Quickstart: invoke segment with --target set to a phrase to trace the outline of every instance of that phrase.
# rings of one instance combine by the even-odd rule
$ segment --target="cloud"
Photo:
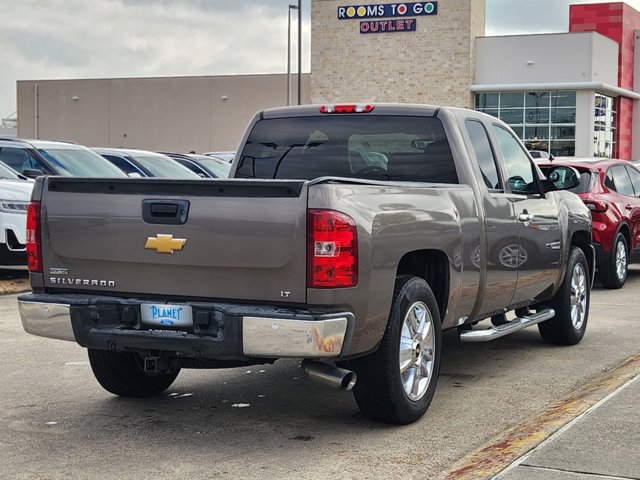
[[[37,79],[212,75],[223,74],[280,73],[286,72],[287,10],[288,0],[259,1],[255,0],[169,0],[50,0],[46,2],[34,0],[0,0],[3,18],[12,18],[0,30],[0,51],[2,55],[2,74],[0,78],[0,116],[9,115],[15,108],[15,80]],[[304,70],[309,71],[309,26],[310,0],[303,2],[303,25]]]
[[[5,21],[0,29],[0,117],[12,114],[16,106],[15,80],[40,79],[133,77],[142,76],[178,76],[265,73],[282,73],[286,71],[287,5],[295,0],[30,0],[0,0],[0,11]],[[600,0],[487,0],[487,35],[567,31],[569,3],[599,3]],[[304,37],[303,44],[304,71],[309,71],[310,19],[311,0],[303,0]],[[626,0],[629,5],[640,10],[640,0]],[[346,0],[343,5],[357,4]],[[294,70],[296,56],[294,39]]]
[[[569,16],[570,4],[607,3],[612,3],[618,0],[486,0],[486,35],[504,35],[534,33],[567,32],[569,27]],[[624,0],[628,5],[640,11],[640,0]]]
[[[515,0],[488,0],[486,11],[486,35],[501,35],[523,33],[536,33],[560,31],[566,31],[568,27],[569,0],[538,0],[534,2],[526,2]]]

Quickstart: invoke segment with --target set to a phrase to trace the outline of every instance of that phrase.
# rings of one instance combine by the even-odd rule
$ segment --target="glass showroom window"
[[[615,128],[616,120],[615,99],[601,94],[595,94],[595,101],[594,138],[594,156],[601,157],[612,158],[614,153],[615,145]]]
[[[518,92],[484,93],[476,95],[476,109],[500,118],[508,124],[525,144],[529,150],[541,150],[557,156],[573,156],[575,152],[576,91],[534,91],[532,92]]]

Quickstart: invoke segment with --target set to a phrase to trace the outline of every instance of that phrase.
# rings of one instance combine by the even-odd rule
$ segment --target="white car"
[[[234,151],[218,151],[216,152],[207,152],[203,154],[207,156],[216,157],[225,161],[229,163],[232,163],[234,159],[236,152]]]
[[[34,181],[24,179],[0,161],[0,268],[7,268],[26,267],[26,227],[27,207],[31,197]]]

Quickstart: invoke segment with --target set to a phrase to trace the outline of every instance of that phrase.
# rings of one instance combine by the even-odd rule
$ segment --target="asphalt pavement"
[[[588,332],[581,344],[568,348],[545,345],[534,327],[487,344],[460,344],[454,331],[444,334],[443,367],[435,400],[423,420],[402,428],[379,425],[362,418],[350,394],[327,389],[304,378],[297,361],[285,360],[269,365],[213,371],[184,371],[164,396],[142,401],[116,398],[101,389],[93,377],[84,350],[76,344],[31,336],[22,331],[13,294],[0,295],[0,382],[0,479],[57,479],[240,478],[297,479],[335,478],[348,479],[549,479],[553,480],[640,479],[640,416],[640,334],[636,292],[640,291],[640,267],[633,265],[627,286],[614,292],[597,286],[593,293]],[[27,272],[13,272],[0,281],[0,292],[28,291]]]

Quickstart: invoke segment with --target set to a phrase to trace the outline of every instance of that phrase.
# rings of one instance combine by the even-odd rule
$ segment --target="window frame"
[[[500,188],[490,188],[483,182],[479,182],[491,193],[505,193],[505,176],[497,157],[496,153],[496,149],[493,143],[489,132],[484,122],[480,119],[473,117],[467,117],[465,120],[465,128],[468,139],[469,138],[478,169],[483,176],[483,172],[480,164],[476,150],[473,145],[469,130],[467,126],[471,122],[479,124],[485,135],[489,146],[499,183]]]
[[[637,193],[634,186],[630,175],[625,165],[611,165],[607,170],[607,174],[610,170],[611,174],[611,177],[615,186],[615,192],[621,196],[633,198],[637,198]],[[629,195],[620,191],[619,188],[618,182],[616,182],[616,178],[615,173],[616,170],[620,170],[624,172],[629,180],[629,184],[634,195]],[[607,188],[611,188],[608,185]]]
[[[496,149],[503,172],[503,184],[507,193],[529,197],[535,196],[539,197],[544,195],[545,191],[542,187],[539,171],[535,164],[522,144],[520,138],[511,131],[509,127],[496,122],[492,122],[493,129],[492,134],[496,145]],[[505,132],[508,136],[514,140],[528,162],[531,170],[532,180],[531,184],[535,191],[530,192],[514,190],[509,183],[509,173],[506,164],[506,160],[503,152],[500,147],[500,143],[496,135],[496,127]]]

